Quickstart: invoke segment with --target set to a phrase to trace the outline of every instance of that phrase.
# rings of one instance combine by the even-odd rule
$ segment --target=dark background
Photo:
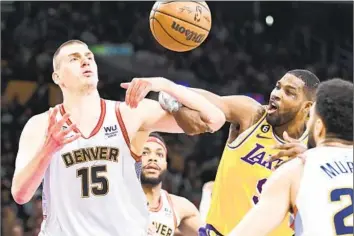
[[[121,100],[125,93],[119,86],[119,82],[131,80],[135,76],[164,76],[184,85],[208,89],[221,95],[238,94],[246,94],[254,97],[261,102],[266,103],[275,82],[288,70],[298,68],[308,69],[316,74],[322,81],[334,77],[341,77],[347,80],[353,80],[353,3],[305,2],[208,2],[212,13],[212,29],[208,38],[200,47],[190,52],[178,53],[167,51],[156,43],[150,32],[148,16],[154,2],[1,2],[1,36],[2,50],[1,64],[2,120],[1,140],[2,214],[2,235],[37,235],[41,221],[41,194],[40,190],[29,204],[19,206],[13,202],[10,192],[11,182],[19,137],[24,125],[32,115],[46,111],[49,107],[61,102],[61,96],[51,79],[53,53],[60,44],[70,39],[81,39],[90,45],[96,54],[100,76],[99,90],[102,97],[114,100]],[[169,145],[169,173],[165,182],[165,187],[168,191],[187,197],[198,206],[203,183],[214,179],[218,163],[228,131],[228,124],[218,133],[191,137],[184,135],[164,135]],[[274,25],[266,26],[265,19],[269,14],[274,18]]]

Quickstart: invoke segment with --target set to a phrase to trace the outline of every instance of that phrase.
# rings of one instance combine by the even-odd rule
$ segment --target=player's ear
[[[315,122],[314,133],[315,137],[318,137],[322,139],[323,138],[326,136],[326,131],[325,126],[322,120],[323,119],[318,118],[318,120],[317,118]]]
[[[59,85],[60,78],[58,73],[55,71],[52,73],[52,78],[54,83],[58,85]]]
[[[306,101],[302,110],[306,115],[307,116],[309,116],[310,110],[314,103],[312,102],[314,101],[307,101],[307,103]]]

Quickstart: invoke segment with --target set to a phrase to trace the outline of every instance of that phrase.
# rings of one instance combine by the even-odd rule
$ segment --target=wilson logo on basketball
[[[206,35],[204,34],[199,34],[195,32],[185,28],[186,27],[181,26],[174,21],[173,22],[171,28],[176,31],[180,33],[185,35],[187,41],[191,41],[190,40],[196,43],[201,43],[204,39]]]

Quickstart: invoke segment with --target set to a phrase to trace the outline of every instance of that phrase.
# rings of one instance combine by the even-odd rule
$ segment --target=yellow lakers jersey
[[[211,205],[207,218],[207,224],[211,225],[223,235],[227,235],[242,219],[249,210],[258,202],[258,198],[267,179],[272,174],[272,169],[285,160],[276,160],[269,163],[268,158],[279,151],[271,148],[272,146],[284,142],[273,133],[272,126],[266,122],[266,112],[261,119],[254,125],[241,134],[237,139],[230,144],[226,144],[218,169],[217,174],[213,188]],[[278,228],[268,235],[275,236],[289,236],[293,235],[293,231],[290,227],[290,220],[289,215]],[[300,139],[303,143],[307,143],[307,132],[306,131]],[[268,216],[271,217],[271,211]]]

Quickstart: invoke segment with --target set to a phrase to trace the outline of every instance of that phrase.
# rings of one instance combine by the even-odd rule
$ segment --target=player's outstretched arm
[[[240,125],[242,130],[246,129],[252,125],[256,122],[261,118],[265,111],[261,104],[249,97],[240,95],[228,96],[220,96],[205,90],[193,88],[191,90],[195,91],[207,99],[221,110],[222,110],[225,115],[227,121],[231,123]],[[196,111],[188,107],[183,107],[176,112],[172,113],[180,127],[188,134],[192,135],[201,133],[208,132],[208,130],[205,125],[203,116]]]
[[[58,109],[56,108],[48,113],[43,113],[35,116],[30,119],[25,126],[20,138],[19,149],[17,154],[15,171],[12,183],[11,191],[14,199],[18,204],[25,204],[30,200],[41,183],[46,170],[51,160],[53,153],[64,145],[73,141],[79,137],[79,134],[68,138],[64,137],[75,127],[72,124],[67,130],[62,130],[62,126],[70,116],[68,114],[64,115],[61,121],[56,122],[55,119]]]
[[[290,210],[295,198],[296,194],[294,194],[293,188],[294,178],[298,177],[302,167],[301,160],[296,159],[285,164],[275,171],[265,184],[258,203],[246,215],[242,220],[231,232],[228,236],[241,236],[245,235],[252,236],[258,236],[267,235],[279,225],[280,225]],[[289,236],[291,231],[289,227]]]
[[[203,222],[200,215],[198,210],[195,205],[185,198],[174,195],[170,195],[174,208],[174,209],[179,216],[181,221],[178,227],[178,233],[181,235],[198,235],[198,232],[199,228],[203,226]]]
[[[173,133],[179,133],[183,132],[176,122],[173,116],[163,110],[158,102],[148,99],[143,99],[149,91],[153,91],[157,92],[162,91],[172,95],[182,104],[187,107],[196,111],[198,111],[208,124],[210,128],[215,131],[221,128],[225,121],[225,117],[222,111],[218,107],[211,103],[205,98],[197,93],[183,86],[174,83],[164,78],[157,77],[155,78],[136,78],[130,83],[123,83],[122,87],[127,89],[125,102],[131,108],[136,108],[134,112],[138,114],[141,119],[141,129],[149,131],[157,131]]]

